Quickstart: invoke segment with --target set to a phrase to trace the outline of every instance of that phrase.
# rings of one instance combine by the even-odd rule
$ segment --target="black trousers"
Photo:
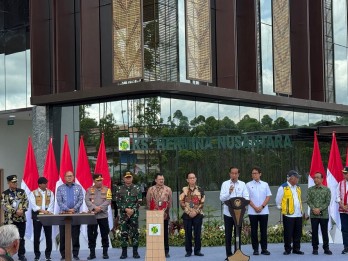
[[[109,237],[110,228],[109,230],[108,218],[100,218],[102,219],[97,219],[97,224],[93,225],[89,225],[87,226],[88,240],[88,247],[91,249],[95,249],[96,247],[96,241],[98,234],[98,227],[99,225],[101,235],[101,239],[102,247],[104,248],[108,248],[109,246],[109,240],[108,235]]]
[[[41,222],[33,218],[34,243],[34,250],[35,256],[36,258],[40,258],[41,253],[40,252],[40,239],[41,235],[42,227],[44,228],[44,230],[46,241],[45,257],[48,258],[52,257],[51,256],[52,248],[52,227],[50,226],[43,226],[42,224]]]
[[[201,250],[201,231],[203,219],[203,215],[198,215],[193,218],[183,219],[185,232],[185,249],[187,253],[192,253],[192,229],[193,227],[194,237],[194,253],[199,253]]]
[[[24,256],[26,251],[25,248],[25,239],[26,222],[13,222],[13,226],[14,224],[18,229],[20,237],[20,242],[18,252],[18,257],[20,257]]]
[[[285,251],[290,252],[292,248],[293,250],[298,251],[300,250],[300,244],[302,233],[302,217],[288,217],[284,215],[283,216],[284,237],[284,245]],[[293,242],[293,246],[291,248],[291,242]]]
[[[262,251],[263,250],[267,250],[267,234],[268,218],[268,214],[264,215],[249,215],[250,224],[251,228],[251,236],[252,246],[254,250],[258,251],[259,245],[259,242],[261,246]],[[261,238],[260,243],[258,239],[258,226],[260,223],[260,230]]]
[[[236,230],[233,218],[228,216],[224,215],[225,234],[225,240],[226,256],[228,257],[232,255],[231,242],[232,244],[232,231],[233,229],[235,239],[236,237]],[[239,232],[239,250],[241,247],[241,228]],[[237,243],[236,241],[234,245],[235,251],[237,250]]]
[[[312,238],[312,245],[314,250],[318,250],[319,242],[318,236],[319,224],[321,229],[323,240],[323,248],[324,250],[329,249],[329,245],[328,228],[328,223],[329,219],[317,218],[311,218]]]
[[[72,242],[72,247],[73,257],[78,256],[80,247],[79,239],[80,233],[80,225],[73,225],[72,227],[71,225],[71,230],[72,236],[71,234]],[[65,226],[59,226],[60,236],[60,245],[59,249],[62,257],[65,258]]]
[[[169,220],[164,220],[164,243],[165,253],[168,253],[169,251],[169,239],[168,234]]]

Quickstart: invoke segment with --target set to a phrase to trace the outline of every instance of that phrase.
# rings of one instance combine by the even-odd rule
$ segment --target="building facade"
[[[185,0],[172,1],[166,0],[138,0],[134,1],[96,0],[39,0],[30,2],[30,50],[25,51],[31,60],[31,66],[26,68],[31,90],[26,92],[26,99],[30,97],[33,108],[33,137],[42,165],[48,138],[54,136],[56,155],[59,155],[63,136],[67,133],[76,155],[79,136],[84,135],[92,162],[101,132],[105,133],[111,174],[117,179],[124,168],[130,168],[148,183],[156,171],[164,172],[170,185],[181,187],[186,171],[195,171],[205,189],[216,190],[227,176],[228,168],[233,165],[241,167],[242,179],[249,180],[251,168],[255,165],[261,166],[272,185],[281,184],[288,170],[294,168],[304,174],[309,172],[314,130],[318,130],[323,152],[323,159],[328,158],[330,132],[324,125],[343,126],[347,124],[348,109],[347,36],[347,1],[343,0]],[[131,137],[131,151],[119,152],[118,137]],[[345,147],[345,129],[334,127],[343,152]],[[10,56],[2,51],[4,62]],[[5,100],[12,104],[6,90]],[[2,107],[5,111],[13,107]],[[5,63],[4,70],[10,65]],[[5,86],[10,86],[6,79]]]

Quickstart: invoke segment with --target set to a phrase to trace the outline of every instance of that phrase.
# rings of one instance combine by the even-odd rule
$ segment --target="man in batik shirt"
[[[28,208],[28,199],[26,194],[24,190],[17,188],[17,175],[11,175],[7,177],[8,186],[9,188],[2,193],[2,199],[1,203],[4,211],[4,216],[5,220],[4,224],[11,224],[15,225],[18,229],[20,237],[20,243],[18,251],[18,257],[20,261],[26,261],[25,252],[25,240],[24,240],[26,225],[26,217],[25,213]]]
[[[179,198],[181,207],[184,211],[183,216],[185,232],[185,247],[186,253],[185,257],[188,257],[192,255],[192,228],[193,226],[194,238],[194,255],[199,256],[205,256],[201,251],[201,232],[203,217],[203,208],[205,199],[205,195],[203,189],[196,185],[197,178],[194,173],[190,172],[186,174],[186,179],[189,185],[183,188]]]
[[[147,208],[150,210],[164,210],[164,239],[165,255],[168,259],[170,257],[169,252],[168,226],[170,217],[169,214],[169,210],[172,205],[172,191],[170,187],[164,185],[164,178],[163,174],[157,173],[155,179],[156,185],[149,188],[146,196],[147,202]]]

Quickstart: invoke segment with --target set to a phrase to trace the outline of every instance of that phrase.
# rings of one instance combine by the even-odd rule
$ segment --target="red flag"
[[[346,153],[346,161],[345,166],[348,166],[348,148],[347,146]]]
[[[31,139],[29,136],[28,143],[28,144],[26,156],[24,167],[23,178],[22,182],[21,187],[25,186],[31,191],[35,190],[38,186],[38,183],[37,183],[39,176],[37,165],[33,148]]]
[[[37,183],[39,176],[37,165],[33,148],[31,139],[29,136],[27,151],[24,165],[23,178],[21,183],[21,187],[25,192],[28,195],[38,187],[38,183]],[[26,222],[26,232],[25,234],[27,238],[31,239],[33,233],[33,227],[32,222]],[[29,203],[29,207],[26,212],[26,216],[27,220],[31,220],[31,206]]]
[[[315,130],[314,135],[314,144],[312,156],[310,171],[310,176],[308,179],[308,185],[309,187],[314,185],[314,181],[313,181],[315,173],[319,172],[322,173],[323,177],[323,185],[327,186],[327,182],[325,170],[323,164],[318,141],[317,137],[317,133]]]
[[[43,176],[48,179],[47,188],[50,190],[55,193],[56,182],[59,180],[58,168],[57,167],[56,160],[53,148],[52,139],[51,137],[50,140],[47,152],[46,159],[44,167]]]
[[[327,184],[331,191],[331,200],[329,212],[332,218],[336,224],[339,229],[340,229],[340,219],[338,209],[338,205],[336,202],[336,196],[337,198],[336,192],[338,183],[343,179],[342,169],[343,169],[342,161],[340,155],[336,139],[335,132],[333,132],[332,137],[332,144],[331,146],[329,159],[327,173]]]
[[[63,149],[61,160],[60,164],[59,175],[62,181],[64,181],[64,176],[67,171],[71,171],[74,172],[71,157],[69,146],[68,139],[67,135],[65,135]]]
[[[102,136],[98,153],[97,160],[95,168],[95,173],[104,175],[103,176],[103,184],[108,187],[111,188],[111,181],[108,163],[107,162],[106,152],[104,140],[104,133],[102,133]]]
[[[80,141],[78,157],[77,165],[76,170],[76,179],[84,189],[85,190],[86,190],[93,185],[93,181],[87,156],[84,144],[83,138],[81,135]]]

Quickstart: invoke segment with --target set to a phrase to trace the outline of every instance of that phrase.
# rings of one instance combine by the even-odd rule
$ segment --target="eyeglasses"
[[[64,177],[70,178],[75,176],[72,175],[68,175]]]

